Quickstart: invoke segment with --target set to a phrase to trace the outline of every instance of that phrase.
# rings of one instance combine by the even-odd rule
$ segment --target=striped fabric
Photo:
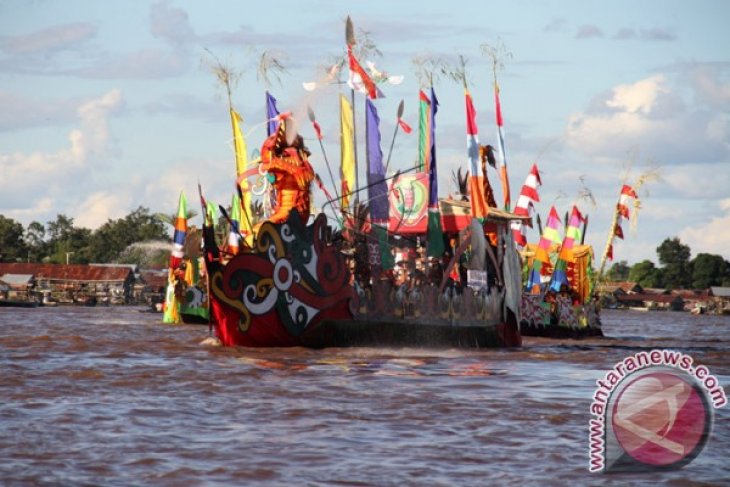
[[[539,171],[535,163],[533,165],[522,188],[513,213],[522,216],[531,216],[534,209],[534,203],[539,202],[538,188],[541,184],[541,180],[539,175]],[[527,242],[525,234],[525,224],[519,221],[515,221],[511,223],[514,240],[517,245],[524,247]]]

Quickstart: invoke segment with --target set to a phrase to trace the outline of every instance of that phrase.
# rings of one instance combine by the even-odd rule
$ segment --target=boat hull
[[[280,224],[266,222],[261,228],[252,250],[237,255],[228,261],[220,260],[211,228],[204,232],[210,291],[211,318],[218,337],[224,346],[266,347],[284,347],[301,346],[314,348],[364,346],[447,348],[474,348],[520,346],[521,338],[514,315],[504,311],[505,290],[475,292],[467,289],[457,294],[453,289],[442,290],[432,285],[403,289],[386,280],[374,282],[366,291],[353,284],[343,253],[327,239],[329,234],[324,215],[319,215],[311,226],[301,224],[296,212],[292,212],[287,222]]]

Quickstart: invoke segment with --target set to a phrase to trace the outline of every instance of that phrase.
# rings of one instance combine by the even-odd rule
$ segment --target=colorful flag
[[[241,202],[238,194],[234,194],[232,198],[230,218],[231,220],[227,245],[227,249],[229,253],[234,255],[238,254],[239,250],[241,234],[240,232],[241,220]]]
[[[550,289],[556,292],[560,291],[563,285],[570,285],[567,274],[567,266],[569,262],[574,262],[575,258],[573,252],[573,248],[576,242],[580,243],[582,234],[581,225],[585,220],[578,209],[574,204],[567,226],[565,236],[562,243],[560,252],[554,268],[550,286]]]
[[[430,151],[431,146],[430,142],[431,124],[431,103],[427,94],[421,90],[419,93],[419,125],[418,172],[427,172],[429,167]]]
[[[478,128],[476,122],[476,113],[470,93],[465,91],[466,108],[467,154],[471,173],[470,180],[470,199],[472,216],[482,221],[486,218],[489,208],[485,198],[484,189],[484,176],[480,162],[480,153],[478,137]]]
[[[494,87],[496,114],[496,119],[498,131],[499,147],[499,159],[500,175],[504,198],[504,209],[509,212],[511,205],[509,181],[508,177],[506,156],[504,140],[504,133],[503,120],[499,95],[499,87],[495,79]]]
[[[397,122],[399,126],[406,134],[410,134],[412,132],[412,128],[401,118],[397,118]]]
[[[356,169],[355,164],[354,141],[353,110],[347,98],[342,94],[340,94],[340,106],[341,142],[341,181],[342,186],[341,190],[342,198],[342,202],[341,207],[343,210],[349,208],[350,193],[355,191],[355,173]]]
[[[373,81],[359,63],[353,54],[351,46],[348,44],[349,74],[348,84],[352,89],[367,95],[372,99],[378,98],[383,96]]]
[[[550,211],[533,259],[533,264],[528,279],[526,289],[534,294],[539,294],[541,281],[541,272],[543,265],[550,262],[549,254],[550,248],[554,243],[560,243],[559,229],[561,222],[554,205]]]
[[[534,203],[540,201],[537,188],[541,185],[539,170],[534,163],[522,187],[514,212],[517,215],[530,217],[534,208]],[[525,224],[520,221],[512,221],[511,226],[514,239],[516,244],[524,247],[527,242],[525,234]],[[531,222],[528,224],[531,226]]]
[[[427,239],[427,255],[430,257],[441,257],[445,249],[438,197],[438,181],[436,157],[436,148],[435,131],[436,123],[435,118],[438,108],[438,101],[433,87],[431,87],[431,97],[430,104],[431,108],[430,119],[430,160],[428,173],[429,175],[429,193],[428,216]]]
[[[375,106],[370,100],[366,98],[366,138],[367,160],[368,167],[367,172],[368,194],[371,225],[371,236],[377,244],[375,251],[379,253],[380,267],[384,270],[392,269],[394,265],[394,259],[390,251],[387,229],[389,213],[388,188],[385,179],[385,173],[382,161],[381,138],[379,127],[380,120]]]
[[[631,216],[630,209],[632,205],[632,200],[638,200],[638,195],[631,186],[624,184],[622,187],[617,204],[612,225],[613,227],[608,240],[605,252],[601,260],[600,269],[600,273],[602,273],[606,260],[613,260],[613,242],[616,237],[621,239],[625,238],[621,224],[621,219],[629,220]],[[634,202],[633,205],[638,208],[638,203]]]
[[[388,218],[388,192],[387,185],[385,181],[385,173],[382,160],[381,139],[379,128],[380,120],[375,105],[368,99],[366,99],[366,142],[367,162],[368,166],[367,173],[368,194],[371,222],[382,224],[387,224]]]
[[[631,199],[637,199],[638,197],[635,191],[631,187],[627,185],[623,185],[622,188],[617,206],[617,209],[620,216],[626,219],[630,218],[629,204]]]
[[[177,215],[173,223],[174,227],[173,246],[171,254],[169,266],[171,270],[177,269],[182,262],[184,255],[184,247],[187,231],[187,201],[183,191],[181,191],[179,199],[178,210]]]
[[[248,179],[245,177],[238,178],[248,170],[247,145],[240,126],[242,119],[235,110],[231,109],[231,117],[234,136],[234,142],[236,165],[236,172],[237,180],[240,180],[240,190],[244,200],[239,205],[246,214],[250,216],[251,202],[251,193],[249,187]],[[245,218],[241,223],[240,230],[246,235],[251,235],[253,231],[250,224],[250,218]]]
[[[267,119],[267,136],[269,136],[276,132],[278,127],[279,121],[278,119],[279,111],[277,107],[277,100],[266,90],[266,97]]]

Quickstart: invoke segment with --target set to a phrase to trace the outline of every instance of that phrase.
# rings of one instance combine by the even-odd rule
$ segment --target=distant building
[[[56,301],[63,302],[77,302],[85,300],[91,300],[119,304],[130,303],[132,296],[132,291],[135,279],[133,270],[128,266],[94,266],[78,264],[4,263],[0,263],[0,274],[29,275],[33,277],[36,291],[51,294]]]

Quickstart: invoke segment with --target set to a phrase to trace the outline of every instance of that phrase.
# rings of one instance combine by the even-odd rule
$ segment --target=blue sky
[[[45,223],[61,212],[74,218],[77,225],[95,228],[110,218],[120,218],[141,204],[155,211],[173,213],[181,189],[194,201],[199,178],[209,199],[225,204],[230,201],[234,164],[226,100],[204,61],[206,48],[243,75],[232,96],[244,120],[250,150],[260,145],[264,136],[264,84],[256,79],[256,57],[265,50],[276,53],[288,69],[271,88],[282,110],[292,110],[306,120],[301,108],[312,105],[322,126],[330,161],[338,161],[337,85],[308,93],[300,83],[322,77],[321,66],[344,54],[344,20],[349,13],[358,29],[366,29],[384,56],[375,60],[379,69],[406,76],[400,86],[383,85],[386,98],[377,101],[386,154],[399,101],[405,99],[405,121],[416,127],[418,86],[412,62],[415,56],[431,56],[452,63],[460,53],[468,59],[467,73],[478,116],[481,143],[496,143],[490,61],[481,53],[480,45],[502,42],[512,54],[499,74],[513,202],[533,162],[542,172],[541,200],[536,209],[544,216],[554,203],[562,216],[575,201],[590,220],[586,241],[602,252],[617,194],[625,177],[630,184],[649,167],[659,167],[661,180],[644,185],[638,227],[615,245],[615,258],[633,263],[647,258],[657,262],[656,248],[665,238],[677,236],[696,253],[717,253],[730,260],[730,50],[730,3],[722,1],[576,1],[354,2],[321,0],[304,2],[176,1],[161,2],[4,0],[0,7],[0,213],[26,224],[34,220]],[[466,164],[463,90],[455,82],[441,78],[435,86],[441,104],[436,123],[441,196],[455,192],[450,171]],[[396,141],[391,167],[408,168],[417,157],[417,137],[400,133]],[[315,169],[327,175],[318,145],[310,139]],[[594,194],[596,205],[578,198],[583,185]],[[362,118],[364,101],[358,96],[356,110]],[[314,137],[308,124],[303,125],[302,135]],[[496,173],[489,176],[500,198]],[[536,231],[529,230],[528,240],[537,241]]]

